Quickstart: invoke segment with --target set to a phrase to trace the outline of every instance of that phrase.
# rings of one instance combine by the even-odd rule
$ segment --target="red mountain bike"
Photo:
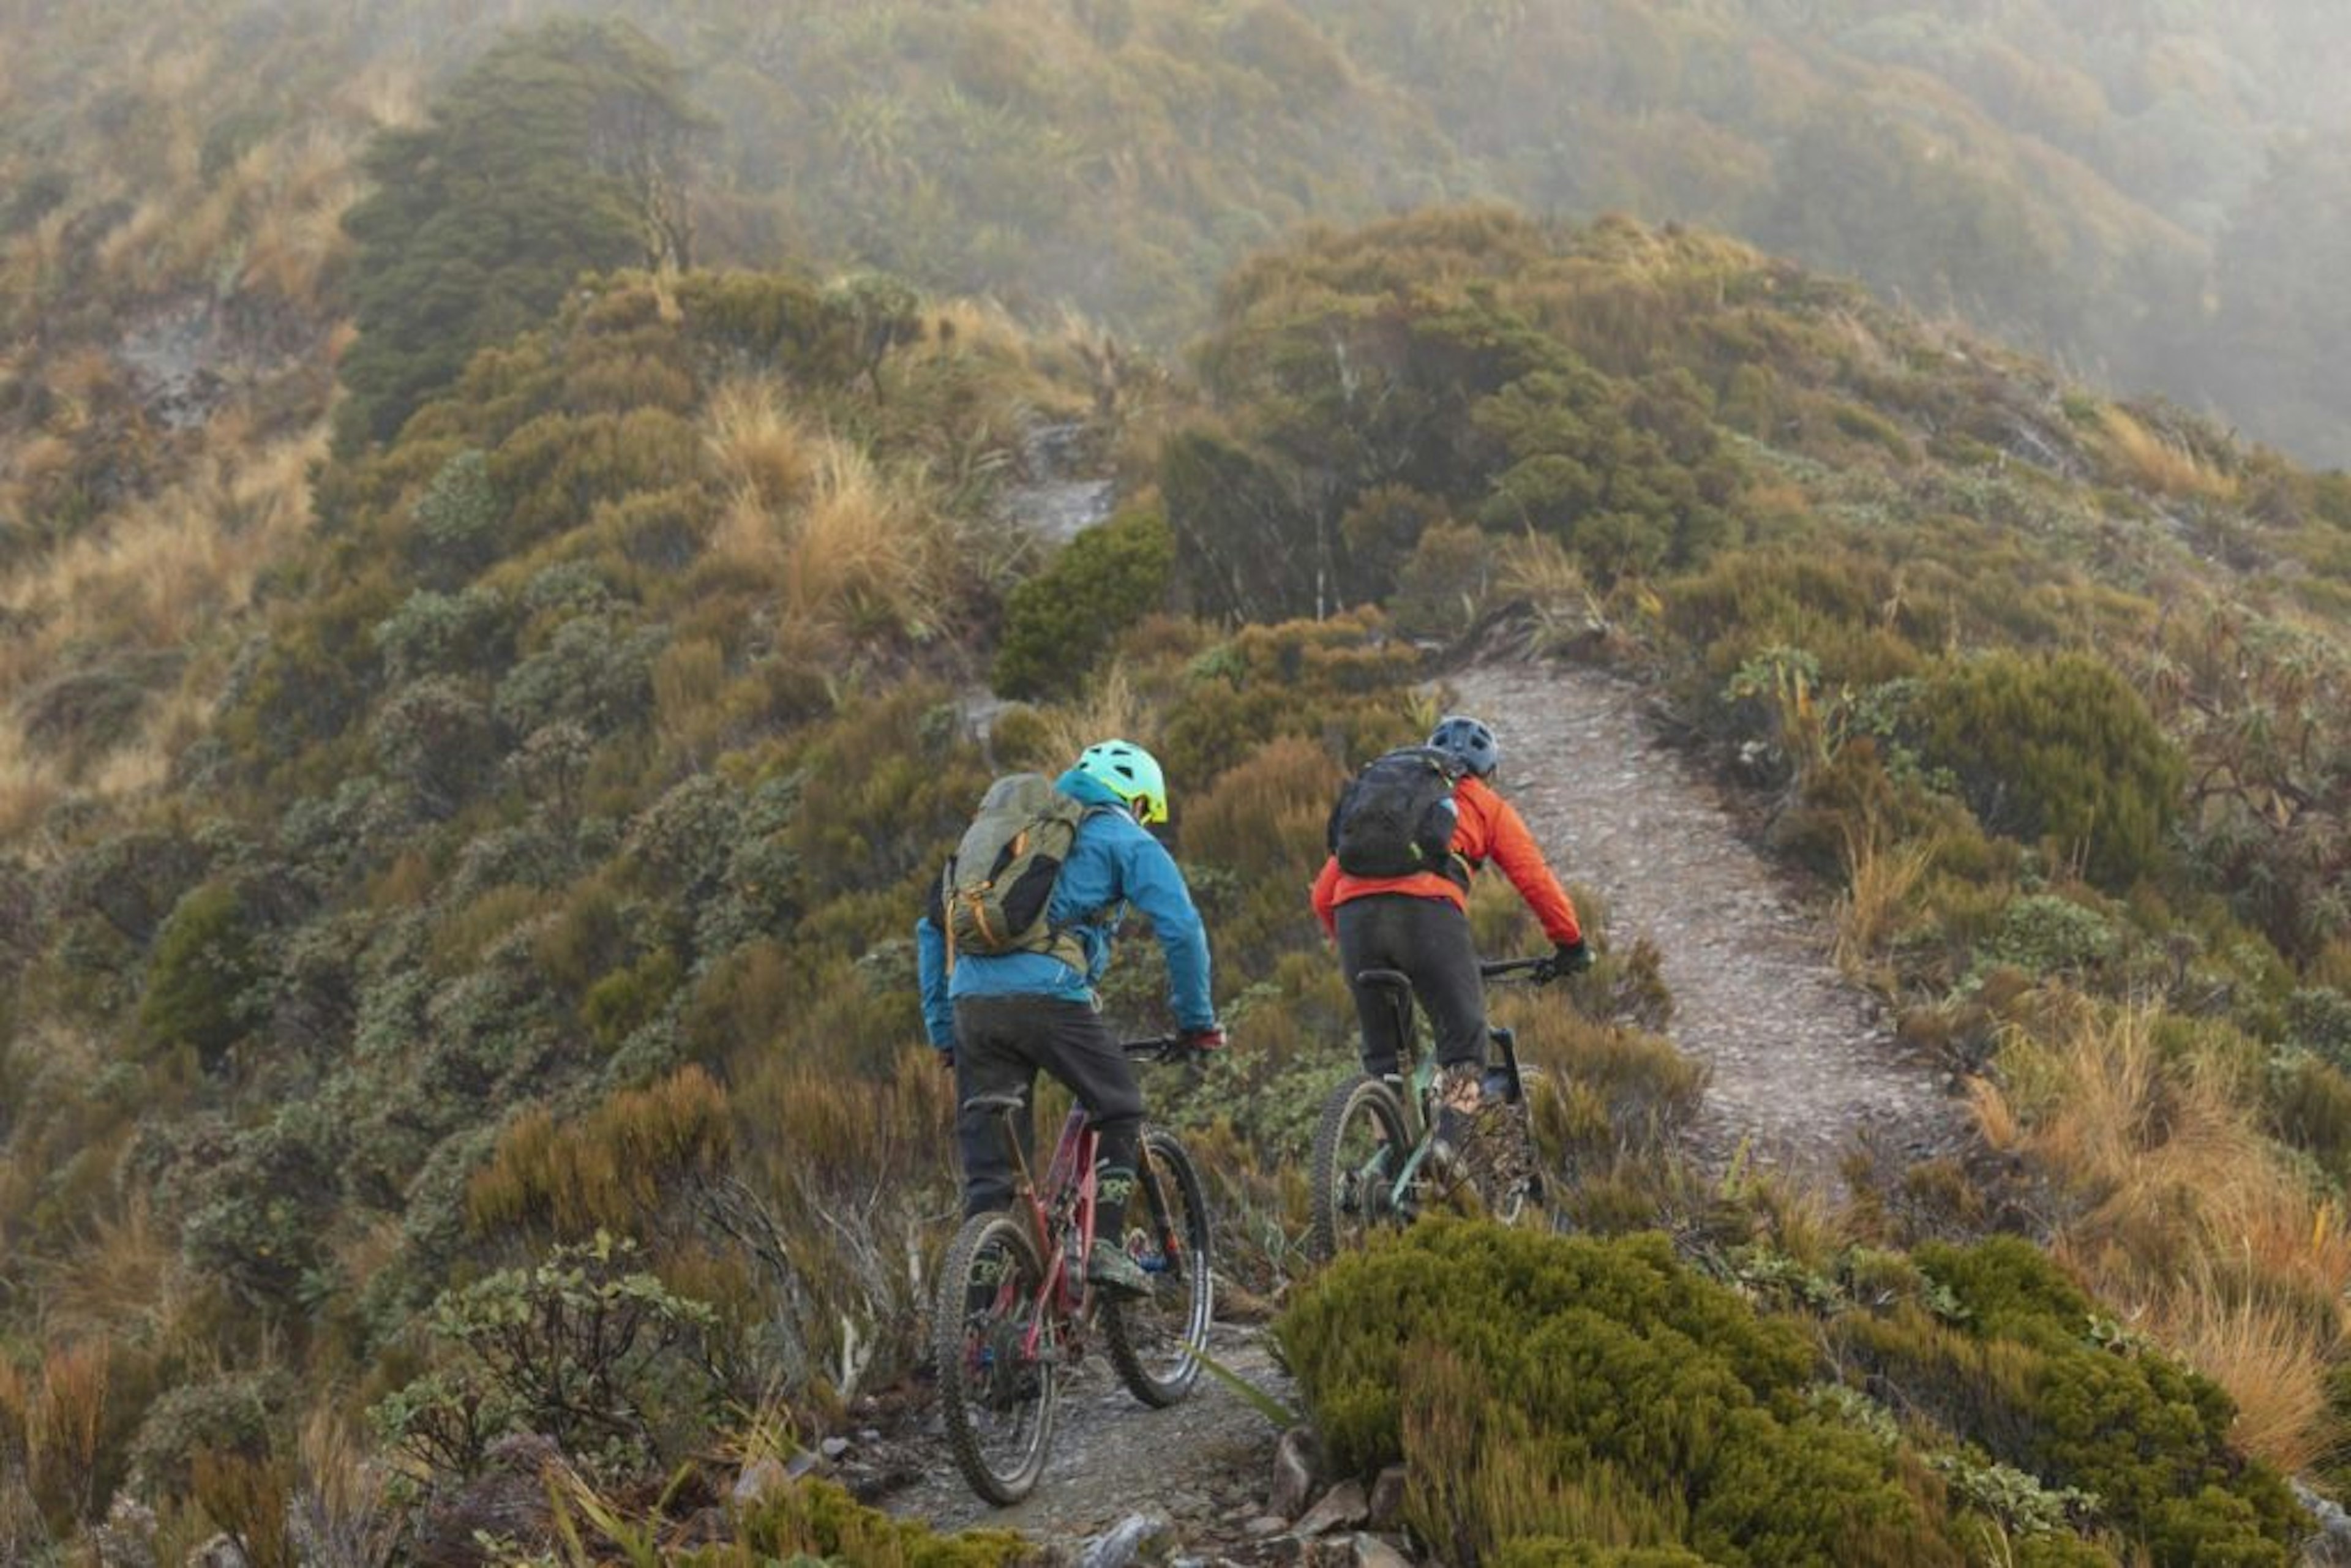
[[[1213,1312],[1212,1230],[1198,1174],[1178,1140],[1164,1128],[1145,1128],[1123,1246],[1154,1283],[1152,1295],[1136,1300],[1092,1291],[1084,1272],[1096,1226],[1095,1158],[1098,1135],[1081,1105],[1071,1107],[1040,1190],[1031,1180],[1018,1128],[1023,1098],[1008,1093],[976,1097],[970,1103],[1000,1112],[1017,1174],[1011,1209],[969,1218],[948,1247],[939,1279],[934,1322],[934,1350],[944,1422],[958,1466],[978,1494],[1000,1505],[1018,1501],[1033,1490],[1050,1451],[1061,1370],[1080,1360],[1097,1323],[1116,1374],[1136,1398],[1152,1406],[1171,1406],[1186,1396],[1197,1380]],[[1189,1060],[1191,1050],[1174,1036],[1122,1044],[1130,1060]]]
[[[1334,1090],[1325,1103],[1310,1157],[1310,1246],[1326,1261],[1380,1228],[1405,1226],[1433,1203],[1448,1180],[1435,1169],[1435,1063],[1418,1058],[1410,981],[1399,971],[1363,971],[1357,980],[1388,993],[1396,1012],[1401,1083],[1359,1073]],[[1550,1219],[1531,1138],[1531,1103],[1543,1077],[1540,1068],[1521,1068],[1510,1030],[1489,1025],[1486,1073],[1490,1090],[1520,1111],[1515,1120],[1527,1143],[1519,1160],[1527,1174],[1505,1190],[1479,1193],[1488,1213],[1506,1223]],[[1551,958],[1482,960],[1479,969],[1485,979],[1516,978],[1542,984],[1555,977]]]

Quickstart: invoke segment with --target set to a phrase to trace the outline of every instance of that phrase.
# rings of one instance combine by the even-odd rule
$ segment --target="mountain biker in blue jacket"
[[[1101,1015],[1096,986],[1111,960],[1116,916],[1128,904],[1148,917],[1165,957],[1174,1016],[1187,1044],[1203,1051],[1224,1046],[1212,1002],[1206,933],[1181,873],[1146,825],[1169,820],[1164,775],[1149,752],[1115,738],[1088,747],[1054,787],[1095,810],[1082,819],[1047,907],[1051,927],[1078,934],[1086,956],[1082,970],[1048,951],[950,955],[937,911],[925,912],[916,928],[923,1012],[928,1040],[956,1071],[966,1216],[1005,1207],[1012,1196],[1012,1168],[993,1113],[967,1109],[975,1096],[1011,1092],[1027,1098],[1040,1067],[1062,1082],[1087,1109],[1098,1134],[1096,1245],[1086,1264],[1089,1280],[1116,1291],[1147,1295],[1150,1281],[1122,1246],[1124,1208],[1134,1187],[1144,1106],[1134,1071]]]

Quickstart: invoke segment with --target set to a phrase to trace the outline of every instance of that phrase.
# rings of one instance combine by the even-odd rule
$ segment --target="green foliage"
[[[1360,1473],[1415,1453],[1406,1514],[1422,1538],[1480,1557],[1509,1539],[1587,1536],[1609,1547],[1685,1548],[1708,1560],[1958,1563],[1933,1510],[1868,1437],[1808,1408],[1802,1396],[1812,1354],[1794,1326],[1757,1317],[1730,1292],[1687,1272],[1656,1235],[1605,1242],[1552,1238],[1487,1226],[1424,1223],[1390,1243],[1342,1260],[1295,1296],[1277,1331],[1335,1466]]]
[[[263,1458],[283,1441],[285,1412],[295,1390],[284,1375],[226,1375],[190,1382],[166,1392],[150,1406],[131,1449],[134,1478],[157,1496],[186,1497],[193,1487],[194,1460],[204,1455]]]
[[[436,1301],[425,1326],[436,1350],[434,1367],[376,1404],[371,1418],[419,1479],[463,1479],[477,1473],[489,1447],[507,1433],[538,1433],[601,1477],[617,1480],[664,1470],[700,1438],[726,1390],[707,1355],[715,1319],[708,1306],[676,1294],[640,1266],[636,1243],[601,1232],[590,1243],[559,1247],[529,1268],[499,1270]]]
[[[1998,1238],[1968,1249],[1933,1243],[1915,1254],[1922,1270],[1949,1292],[1964,1313],[1961,1327],[1945,1327],[1907,1303],[1881,1319],[1847,1315],[1834,1330],[1840,1354],[1897,1402],[1978,1445],[1998,1463],[2095,1500],[2098,1519],[2165,1565],[2216,1562],[2283,1563],[2303,1518],[2281,1478],[2265,1466],[2241,1458],[2226,1446],[2232,1407],[2216,1385],[2148,1350],[2109,1349],[2095,1341],[2090,1299],[2040,1250],[2019,1238]]]
[[[390,438],[427,395],[453,381],[471,353],[531,325],[579,273],[684,256],[684,183],[696,121],[682,97],[679,69],[654,44],[624,24],[560,20],[506,40],[480,58],[435,101],[427,126],[381,133],[365,162],[376,188],[344,221],[359,245],[351,273],[360,338],[340,362],[350,396],[338,423],[345,447]],[[473,519],[449,517],[463,531]]]
[[[1154,512],[1130,509],[1079,534],[1045,569],[1019,585],[1007,599],[1003,630],[992,674],[993,688],[1008,696],[1026,698],[1071,691],[1127,625],[1164,604],[1176,557],[1175,540],[1165,521]]]
[[[504,510],[490,478],[486,455],[470,447],[450,458],[414,506],[420,563],[437,580],[461,583],[498,554],[496,533]]]
[[[140,1027],[156,1051],[190,1049],[207,1068],[218,1067],[250,1024],[242,1006],[246,992],[260,973],[256,931],[233,883],[219,879],[199,886],[182,899],[158,935],[153,960],[140,1005]]]
[[[1004,1568],[1028,1559],[1030,1544],[1016,1531],[976,1528],[943,1538],[915,1521],[899,1520],[857,1502],[844,1487],[820,1475],[778,1489],[749,1509],[737,1521],[737,1542],[763,1556],[762,1561],[851,1563],[896,1568]],[[719,1563],[734,1561],[722,1552]]]
[[[2085,975],[2115,959],[2121,945],[2114,926],[2097,912],[2074,900],[2046,893],[2016,898],[2002,913],[2000,926],[1985,950],[1990,956],[2041,976],[2067,972]]]
[[[1928,682],[1917,714],[1918,750],[1928,764],[1946,770],[1986,829],[2028,841],[2053,840],[2065,855],[2080,854],[2085,873],[2104,885],[2122,885],[2156,870],[2184,779],[2183,762],[2137,693],[2105,659],[2073,653],[2041,657],[1994,652],[1947,669]]]

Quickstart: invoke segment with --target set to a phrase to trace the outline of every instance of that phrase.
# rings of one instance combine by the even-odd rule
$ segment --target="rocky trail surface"
[[[1948,1146],[1959,1136],[1960,1116],[1931,1065],[1902,1058],[1865,997],[1844,983],[1825,956],[1827,922],[1748,841],[1717,785],[1692,760],[1658,740],[1640,688],[1597,671],[1564,665],[1486,662],[1450,677],[1460,709],[1489,717],[1503,737],[1502,782],[1565,880],[1593,889],[1607,906],[1606,940],[1624,946],[1645,937],[1657,947],[1677,1009],[1667,1032],[1712,1073],[1698,1134],[1700,1156],[1718,1164],[1741,1149],[1751,1162],[1826,1185],[1857,1139],[1913,1157]],[[1050,1467],[1034,1494],[1018,1508],[992,1509],[968,1491],[934,1426],[891,1442],[884,1464],[900,1483],[877,1499],[893,1512],[949,1531],[984,1525],[1019,1530],[1039,1543],[1040,1560],[1112,1568],[1135,1562],[1404,1563],[1394,1538],[1362,1532],[1347,1519],[1325,1533],[1283,1512],[1274,1497],[1278,1429],[1254,1405],[1212,1377],[1184,1405],[1160,1412],[1140,1407],[1097,1357],[1067,1387]],[[1218,1323],[1211,1351],[1220,1364],[1288,1405],[1296,1396],[1259,1324]]]

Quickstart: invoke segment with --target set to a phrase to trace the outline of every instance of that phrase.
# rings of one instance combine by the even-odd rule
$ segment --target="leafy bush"
[[[590,1243],[556,1248],[536,1266],[498,1271],[435,1301],[425,1327],[437,1350],[435,1367],[375,1405],[371,1418],[420,1479],[469,1478],[499,1437],[518,1433],[543,1435],[602,1478],[632,1478],[672,1462],[701,1438],[726,1389],[705,1355],[706,1333],[716,1322],[708,1307],[675,1294],[640,1266],[635,1243],[601,1232]]]
[[[2053,894],[2029,894],[2012,901],[2002,914],[2001,924],[1987,949],[1989,956],[2037,975],[2090,971],[2113,959],[2120,950],[2120,936],[2103,915],[2075,901]]]
[[[1129,510],[1079,534],[1044,570],[1016,587],[1007,601],[1004,630],[991,676],[994,688],[1005,695],[1022,698],[1072,692],[1121,631],[1165,601],[1176,554],[1174,536],[1155,511]]]
[[[2148,1350],[2098,1343],[2090,1298],[2036,1248],[2016,1237],[1999,1237],[1969,1249],[1929,1243],[1914,1255],[1927,1276],[1951,1293],[1961,1326],[1947,1326],[1907,1301],[1882,1318],[1848,1313],[1831,1330],[1841,1355],[1888,1399],[1979,1445],[1998,1462],[2095,1499],[2099,1521],[2143,1548],[2160,1568],[2214,1563],[2283,1564],[2304,1520],[2282,1479],[2267,1466],[2235,1454],[2226,1443],[2233,1408],[2218,1385]]]
[[[2102,657],[2076,652],[2037,657],[2000,651],[1964,663],[1928,680],[1917,711],[1918,749],[1928,765],[1946,769],[1985,828],[2031,841],[2053,839],[2062,852],[2082,854],[2085,871],[2103,885],[2125,884],[2155,870],[2165,836],[2177,810],[2184,766],[2136,691]]]
[[[339,414],[339,434],[347,450],[391,437],[426,396],[453,381],[474,350],[507,338],[550,307],[577,275],[643,260],[686,260],[680,196],[695,121],[681,95],[679,68],[653,44],[628,25],[562,19],[506,39],[473,64],[435,102],[426,126],[381,132],[364,159],[374,189],[344,220],[359,245],[352,277],[360,338],[340,365],[351,396]]]
[[[159,934],[154,959],[140,1005],[140,1027],[160,1051],[188,1048],[206,1068],[217,1067],[249,1026],[243,1006],[244,994],[261,972],[254,929],[233,884],[218,880],[201,885],[181,901]]]
[[[1657,1235],[1603,1242],[1436,1221],[1334,1265],[1300,1291],[1276,1329],[1335,1466],[1362,1473],[1413,1454],[1405,1515],[1419,1535],[1453,1557],[1485,1558],[1510,1539],[1551,1536],[1620,1548],[1682,1546],[1709,1561],[1957,1563],[1928,1497],[1870,1438],[1810,1408],[1802,1396],[1813,1354],[1795,1326],[1758,1317],[1730,1292],[1686,1270]]]

